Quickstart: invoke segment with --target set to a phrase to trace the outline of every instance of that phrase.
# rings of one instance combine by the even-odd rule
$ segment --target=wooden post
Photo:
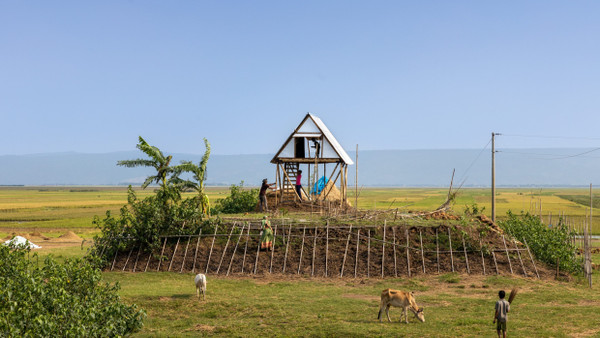
[[[157,271],[160,271],[160,267],[162,260],[162,259],[164,252],[167,240],[167,237],[165,237],[161,253],[161,255],[160,255],[158,264]]]
[[[148,258],[144,271],[144,272],[148,272],[147,271],[151,257],[152,257],[152,252],[150,252]]]
[[[359,250],[360,236],[360,227],[357,232],[357,241],[355,257],[354,277],[355,278],[357,277],[358,259]]]
[[[137,265],[138,261],[141,251],[141,244],[140,244],[134,265],[132,272],[135,272]]]
[[[125,263],[122,269],[122,271],[125,271],[125,269],[127,265],[134,247],[132,246],[128,255]]]
[[[226,275],[228,276],[231,270],[232,263],[234,259],[235,254],[237,250],[240,240],[243,235],[243,231],[245,226],[245,224],[242,224],[242,227],[232,254],[228,268]]]
[[[467,252],[466,247],[464,236],[463,234],[462,239],[463,245],[463,249],[465,257],[466,265],[468,274],[470,274],[470,269],[469,265]]]
[[[297,274],[299,274],[300,273],[302,260],[303,255],[303,251],[305,239],[306,230],[306,226],[304,226],[303,231],[302,241],[301,248],[300,256],[299,261]]]
[[[424,253],[422,237],[422,232],[423,231],[419,230],[420,244],[421,248],[422,264],[423,273],[425,274],[426,273],[424,257]]]
[[[232,226],[230,233],[227,240],[226,245],[223,250],[221,260],[220,258],[219,264],[217,269],[216,274],[219,274],[220,268],[222,265],[223,260],[231,238],[233,232],[236,225],[236,223],[235,222]]]
[[[188,239],[184,253],[184,256],[182,264],[180,271],[180,273],[182,273],[185,265],[185,261],[186,259],[189,246],[189,245],[191,238],[188,238]]]
[[[504,246],[508,261],[511,273],[511,274],[515,274],[513,272],[511,261],[509,255],[509,254],[506,243],[504,235],[502,235],[502,239],[503,239]]]
[[[395,277],[398,277],[397,264],[397,260],[396,249],[397,251],[396,244],[396,240],[395,227],[392,227],[393,235],[393,246],[394,264],[394,273]]]
[[[436,255],[437,269],[438,275],[440,272],[440,268],[439,251],[439,246],[438,235],[438,231],[439,227],[437,228],[436,229]]]
[[[453,259],[453,251],[451,241],[451,232],[449,226],[448,228],[449,245],[450,249],[451,263],[452,272],[455,272],[454,264]]]
[[[212,253],[214,245],[214,244],[216,237],[218,226],[218,224],[215,224],[215,230],[212,241],[211,246],[208,257],[206,266],[205,273],[208,273],[209,266],[211,255],[212,257]]]
[[[370,230],[368,230],[368,242],[367,259],[367,276],[369,279],[370,275],[370,245],[371,239],[370,234]]]
[[[174,260],[178,247],[181,237],[178,237],[174,251],[171,259],[169,264],[168,271],[170,271],[171,270],[172,264]]]
[[[270,264],[269,273],[272,273],[273,260],[274,256],[275,247],[277,235],[277,225],[275,225],[274,233],[274,237],[271,254]]]
[[[329,223],[327,220],[326,225],[326,246],[325,265],[325,277],[329,276],[328,275],[328,248],[329,230]]]
[[[314,276],[314,271],[316,251],[317,230],[317,229],[316,225],[314,229],[313,248],[312,259],[311,272],[311,276]]]
[[[117,244],[117,249],[116,249],[114,258],[111,266],[111,270],[109,271],[113,271],[116,261],[116,260],[118,253],[119,249],[118,251],[118,246]]]
[[[245,246],[243,259],[242,263],[242,267],[241,271],[243,274],[244,270],[244,269],[246,257],[248,245],[250,238],[249,234],[251,225],[252,224],[248,223],[248,228],[247,233]]]
[[[287,260],[287,257],[289,246],[291,235],[291,223],[288,230],[288,237],[286,245],[286,249],[285,251],[283,268],[282,273],[285,273]]]
[[[533,265],[536,275],[538,279],[540,278],[539,275],[537,268],[535,264],[535,262],[533,258],[528,245],[525,239],[524,240],[524,244],[525,244],[529,255]]]
[[[346,245],[343,259],[341,268],[340,277],[343,277],[344,268],[348,251],[351,236],[352,226],[353,225],[350,225],[349,232]]]
[[[497,261],[495,255],[494,249],[491,250],[493,251],[491,251],[493,259],[496,272],[497,275],[499,275],[499,269],[498,271]]]
[[[257,251],[256,252],[255,264],[253,272],[254,275],[256,275],[258,262],[259,260],[259,256],[261,244],[260,237],[258,239]]]
[[[516,242],[513,237],[513,244],[515,245],[515,249],[516,249],[519,260],[522,267],[524,276],[527,277],[527,273],[524,265],[520,253],[518,246]]]
[[[481,236],[478,232],[478,238],[480,246],[480,250],[481,256],[482,261],[483,275],[486,275],[485,264],[483,249]]]
[[[406,241],[406,250],[407,264],[407,268],[408,276],[411,277],[411,269],[410,262],[409,245],[410,245],[409,240],[409,233],[408,229],[409,228],[405,229]]]
[[[386,220],[384,220],[383,232],[382,251],[381,270],[381,276],[383,279],[384,275],[384,265],[385,251],[385,247],[386,229]]]
[[[196,248],[195,249],[194,260],[193,264],[192,273],[195,273],[195,268],[197,257],[199,247],[199,243],[201,238],[202,232],[202,228],[200,228],[197,240]]]

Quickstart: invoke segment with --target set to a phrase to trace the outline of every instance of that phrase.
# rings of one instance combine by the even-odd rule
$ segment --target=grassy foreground
[[[121,283],[123,300],[135,303],[146,309],[148,316],[144,328],[137,336],[194,336],[201,334],[224,336],[423,336],[494,336],[493,312],[498,290],[503,289],[508,292],[512,286],[518,285],[522,289],[510,308],[508,330],[509,335],[525,337],[540,336],[598,336],[600,329],[597,325],[597,312],[600,306],[599,286],[590,289],[582,284],[491,276],[473,276],[450,274],[420,278],[375,280],[333,279],[314,279],[264,276],[260,277],[226,278],[208,276],[208,294],[206,302],[197,301],[192,274],[163,273],[150,273],[138,274],[113,272],[103,274],[106,280]],[[401,309],[391,308],[390,313],[393,323],[376,321],[380,292],[387,287],[414,291],[419,305],[425,307],[426,323],[418,322],[411,312],[408,324],[398,322]],[[595,285],[600,281],[595,277]]]

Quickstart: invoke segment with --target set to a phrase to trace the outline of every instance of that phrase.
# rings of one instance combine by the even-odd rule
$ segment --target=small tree
[[[238,185],[232,185],[230,188],[230,196],[223,199],[217,200],[216,211],[224,213],[238,213],[249,212],[254,210],[258,202],[258,189],[254,189],[246,190],[243,189],[243,181]]]
[[[204,140],[206,150],[198,166],[190,161],[182,161],[182,163],[174,168],[177,177],[182,172],[188,172],[192,174],[194,181],[188,180],[180,181],[177,185],[183,189],[190,189],[195,190],[198,194],[198,203],[201,208],[202,213],[210,216],[210,201],[204,190],[204,182],[206,179],[206,169],[211,149],[210,144],[205,137]]]

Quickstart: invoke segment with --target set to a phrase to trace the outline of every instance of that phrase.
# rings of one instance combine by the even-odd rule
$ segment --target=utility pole
[[[491,166],[491,196],[492,194],[491,203],[492,207],[490,208],[492,209],[491,214],[492,220],[494,223],[496,219],[495,192],[495,141],[495,137],[496,135],[500,135],[502,134],[492,132],[491,137],[491,157],[492,161]]]

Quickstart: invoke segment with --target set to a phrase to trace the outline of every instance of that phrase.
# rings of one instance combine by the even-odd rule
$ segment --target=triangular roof
[[[319,159],[326,160],[337,160],[348,165],[354,164],[350,157],[345,151],[324,123],[316,116],[308,113],[301,122],[284,143],[271,161],[271,163],[276,163],[280,162],[280,159],[289,159],[294,158],[293,151],[294,144],[293,140],[295,137],[318,138],[323,137],[323,156]]]

